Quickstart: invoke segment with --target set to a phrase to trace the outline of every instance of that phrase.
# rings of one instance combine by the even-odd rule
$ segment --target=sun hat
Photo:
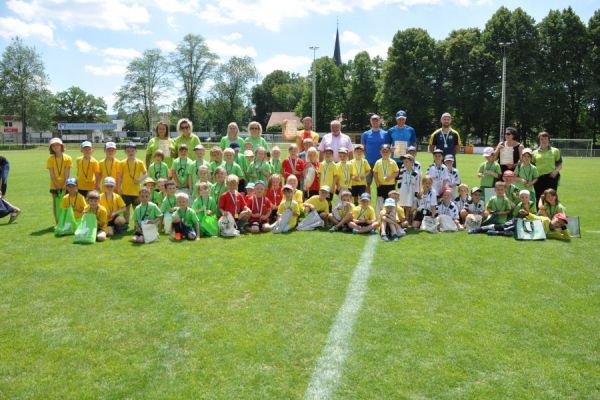
[[[109,142],[105,143],[104,148],[105,150],[110,149],[117,149],[116,143],[111,141],[112,142]]]
[[[92,147],[92,143],[89,141],[85,141],[81,143],[81,148],[90,147]]]
[[[325,185],[324,185],[322,186],[321,186],[319,190],[325,191],[329,193],[331,192],[331,190],[329,186]]]
[[[384,207],[389,207],[387,206],[395,207],[396,205],[396,204],[395,200],[391,198],[387,198],[384,203]]]
[[[492,156],[494,153],[494,149],[491,147],[485,147],[483,151],[483,156],[486,157]]]

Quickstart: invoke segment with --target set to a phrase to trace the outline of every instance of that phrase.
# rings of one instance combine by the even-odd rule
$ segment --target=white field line
[[[309,400],[318,399],[331,399],[340,380],[345,360],[350,351],[350,342],[356,320],[362,304],[364,296],[367,291],[373,256],[379,236],[371,235],[366,242],[363,252],[348,286],[344,303],[339,310],[328,336],[326,345],[319,358],[305,394],[305,399]]]

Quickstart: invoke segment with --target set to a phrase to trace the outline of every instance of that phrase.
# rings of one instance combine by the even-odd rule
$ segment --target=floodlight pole
[[[501,143],[503,138],[505,127],[505,113],[506,91],[506,60],[507,62],[506,48],[512,44],[512,42],[500,42],[499,44],[503,51],[502,74],[502,79],[501,102],[500,118],[499,139],[499,143]]]
[[[312,77],[312,113],[313,129],[315,129],[317,121],[316,120],[316,52],[319,48],[319,46],[310,46],[309,49],[313,50],[313,54]]]

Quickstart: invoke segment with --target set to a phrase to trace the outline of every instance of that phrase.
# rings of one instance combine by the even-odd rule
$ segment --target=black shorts
[[[127,207],[131,205],[136,206],[139,202],[139,200],[138,196],[125,195],[121,195],[122,198],[124,202]]]
[[[358,222],[357,224],[358,226],[363,227],[369,226],[372,224],[368,222]]]
[[[194,228],[193,227],[189,227],[182,222],[178,222],[180,223],[175,223],[173,224],[173,228],[176,233],[179,233],[186,238],[188,238],[188,235],[193,234],[194,238],[195,238],[196,234],[196,232]]]
[[[360,197],[366,190],[366,185],[359,185],[357,186],[352,186],[351,191],[353,197]]]
[[[425,216],[430,216],[431,212],[429,211],[417,210],[413,220],[415,221],[419,221],[419,222],[423,220]]]
[[[82,196],[86,197],[87,195],[90,191],[91,190],[84,190],[78,189],[78,191]]]
[[[264,232],[263,225],[267,222],[261,222],[256,221],[248,223],[247,227],[249,228],[254,227],[258,227],[260,232]]]
[[[49,192],[54,195],[57,195],[57,197],[59,193],[57,192],[62,191],[64,195],[65,193],[66,195],[66,191],[62,189],[50,189]],[[4,191],[3,193],[5,194]]]
[[[395,190],[395,185],[391,184],[393,185],[382,185],[377,188],[377,197],[381,197],[385,199],[388,197],[390,191]]]
[[[319,190],[310,190],[308,191],[308,195],[307,199],[311,197],[319,194]]]

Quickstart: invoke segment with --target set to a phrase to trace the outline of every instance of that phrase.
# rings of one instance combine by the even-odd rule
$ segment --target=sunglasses
[[[249,129],[251,130],[258,130],[260,129],[256,127],[252,127],[252,128]]]
[[[188,129],[191,127],[188,125],[184,126],[180,126],[181,129]]]

